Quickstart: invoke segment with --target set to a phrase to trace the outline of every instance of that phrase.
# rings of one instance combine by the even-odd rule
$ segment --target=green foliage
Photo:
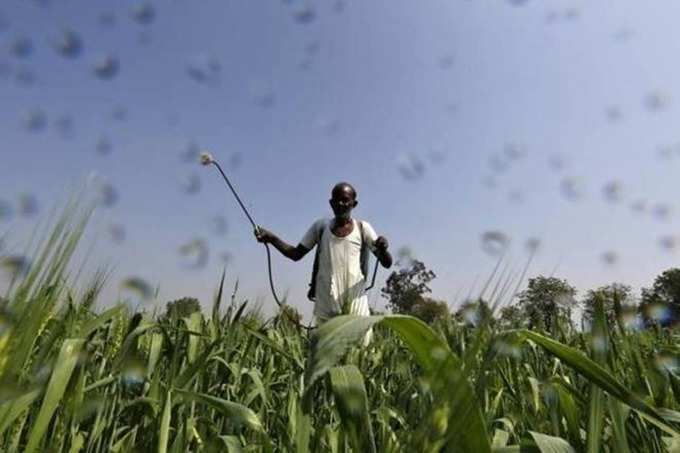
[[[594,290],[589,290],[582,301],[583,309],[583,320],[590,324],[594,319],[595,307],[598,302],[602,303],[603,307],[605,320],[609,326],[614,326],[616,320],[620,315],[622,305],[626,304],[631,298],[631,287],[620,283],[612,283],[612,284],[600,287]]]
[[[653,324],[657,323],[663,327],[671,326],[677,323],[680,318],[680,268],[672,268],[666,270],[656,278],[651,288],[643,288],[640,306],[641,311],[647,324]],[[653,313],[662,306],[668,313],[660,317],[655,317]]]
[[[553,333],[557,332],[558,326],[566,326],[571,327],[571,317],[572,309],[575,305],[574,297],[576,290],[564,280],[553,277],[539,276],[528,280],[527,289],[518,295],[518,304],[527,320],[529,329],[541,329]]]
[[[675,452],[680,444],[680,354],[675,333],[669,329],[640,329],[607,322],[608,301],[617,299],[606,287],[588,293],[592,328],[583,332],[570,327],[569,308],[555,301],[573,300],[574,291],[564,280],[532,278],[518,305],[503,308],[497,322],[484,301],[466,306],[476,316],[437,316],[431,327],[416,317],[400,315],[336,317],[311,332],[295,328],[281,316],[265,324],[261,312],[236,299],[236,287],[227,308],[220,309],[225,279],[221,280],[209,319],[196,309],[152,319],[118,305],[99,312],[93,309],[104,274],[100,274],[81,294],[73,293],[66,268],[84,224],[62,219],[31,269],[9,292],[0,335],[0,451],[132,452],[136,451],[391,452],[413,451],[436,452]],[[672,281],[667,274],[654,289],[657,298],[672,303]],[[427,275],[408,284],[391,286],[426,293]],[[369,345],[362,344],[366,331],[372,328],[375,336]],[[516,328],[526,323],[550,333]]]
[[[201,311],[201,305],[197,298],[190,297],[185,297],[166,303],[166,310],[164,316],[165,319],[181,319],[189,316],[193,313]]]

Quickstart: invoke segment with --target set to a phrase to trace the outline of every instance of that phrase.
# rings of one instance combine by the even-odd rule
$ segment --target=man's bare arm
[[[310,250],[300,243],[295,247],[287,243],[271,232],[259,226],[259,230],[255,230],[254,233],[258,242],[270,243],[284,256],[294,261],[298,261],[304,257]]]

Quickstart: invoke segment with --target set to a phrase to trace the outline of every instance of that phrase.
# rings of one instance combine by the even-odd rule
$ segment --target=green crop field
[[[38,249],[31,269],[13,284],[3,304],[0,326],[0,451],[51,452],[184,452],[188,451],[401,452],[502,452],[521,451],[656,452],[677,450],[680,443],[680,380],[676,372],[677,336],[671,329],[630,329],[622,322],[606,322],[601,304],[596,308],[594,327],[587,333],[559,324],[553,332],[501,329],[497,323],[483,322],[468,326],[450,317],[429,325],[411,316],[337,317],[310,333],[281,316],[265,320],[218,280],[211,311],[182,317],[175,312],[162,316],[132,313],[127,306],[96,301],[108,274],[100,271],[85,284],[78,273],[70,273],[69,263],[88,220],[68,208]],[[368,347],[361,342],[369,327],[375,332]]]

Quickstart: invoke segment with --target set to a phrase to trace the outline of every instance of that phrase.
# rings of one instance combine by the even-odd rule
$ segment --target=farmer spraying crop
[[[314,222],[296,248],[289,245],[273,233],[257,225],[241,200],[233,186],[219,164],[209,152],[203,152],[199,159],[204,166],[213,165],[217,168],[253,227],[256,239],[266,246],[270,286],[277,305],[284,306],[276,294],[273,282],[271,268],[271,258],[268,244],[271,244],[285,256],[296,262],[303,257],[316,245],[316,253],[308,298],[315,302],[314,314],[318,322],[323,322],[338,314],[370,315],[366,291],[372,287],[375,281],[378,262],[386,268],[390,268],[393,260],[388,250],[388,240],[382,236],[378,237],[371,225],[365,221],[353,219],[350,212],[358,205],[356,190],[349,184],[344,182],[336,184],[332,190],[329,202],[335,216],[330,219],[323,218]],[[371,285],[367,287],[369,250],[377,257]],[[370,340],[370,334],[366,334],[366,342]]]
[[[368,278],[368,251],[373,252],[383,267],[388,268],[392,266],[392,258],[388,250],[388,240],[382,236],[378,237],[369,222],[351,218],[352,211],[358,204],[356,191],[349,183],[341,182],[333,187],[329,202],[335,217],[330,219],[323,218],[314,222],[296,247],[289,245],[273,233],[261,227],[256,228],[254,233],[259,242],[270,243],[285,256],[294,261],[299,261],[316,245],[316,254],[308,298],[315,302],[314,315],[320,323],[340,314],[370,315],[367,296],[365,292],[366,282]]]

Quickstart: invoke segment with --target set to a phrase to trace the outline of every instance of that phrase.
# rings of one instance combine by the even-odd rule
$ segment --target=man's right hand
[[[254,234],[258,242],[265,243],[271,243],[274,237],[273,233],[259,226],[254,230]]]

